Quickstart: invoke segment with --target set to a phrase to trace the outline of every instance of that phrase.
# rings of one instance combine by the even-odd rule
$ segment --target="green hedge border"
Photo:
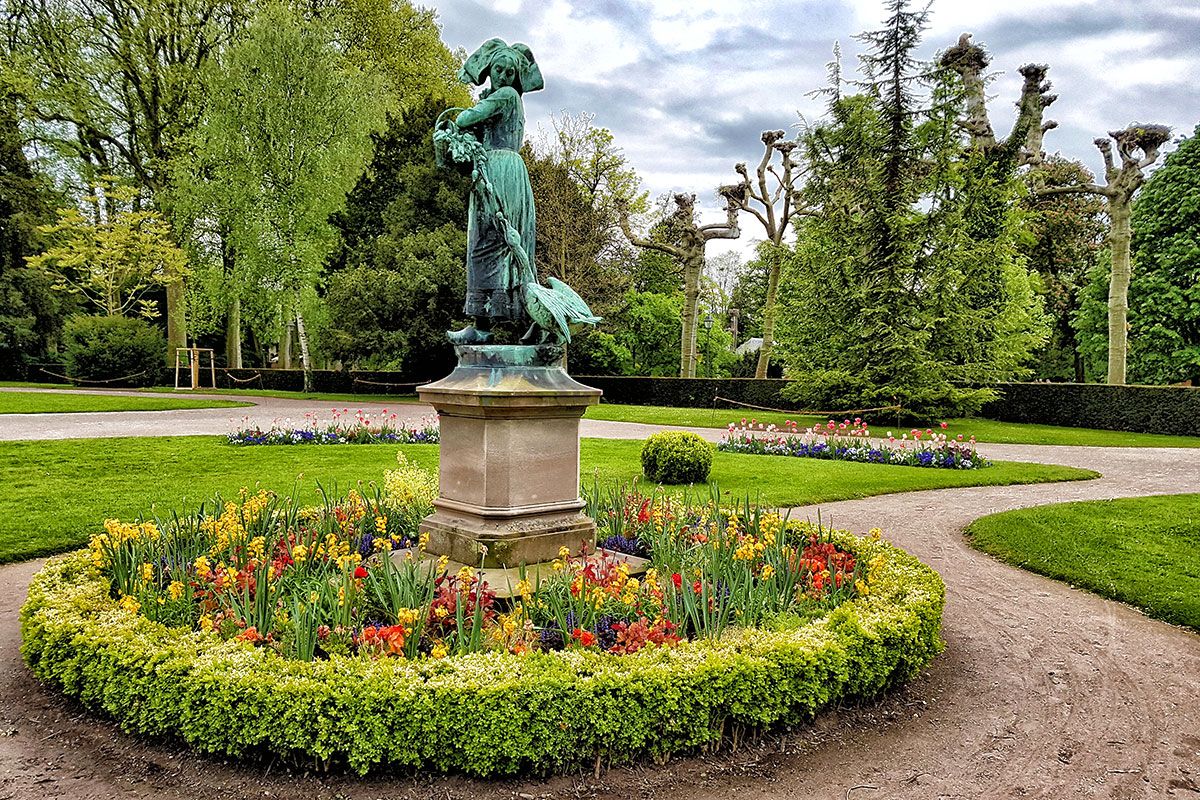
[[[127,732],[157,736],[180,736],[198,750],[237,756],[265,751],[344,764],[361,774],[383,765],[487,775],[528,770],[545,772],[588,763],[598,756],[621,763],[646,754],[658,757],[719,741],[727,722],[753,727],[802,722],[827,705],[870,699],[924,668],[943,648],[939,635],[945,590],[938,573],[889,543],[838,533],[836,541],[868,561],[881,552],[886,558],[869,595],[857,597],[819,619],[789,631],[733,630],[716,643],[686,643],[674,649],[648,649],[627,657],[577,651],[519,656],[497,653],[412,662],[345,657],[309,663],[288,661],[271,652],[208,634],[167,627],[118,608],[84,550],[51,559],[33,579],[21,613],[22,653],[33,673],[45,683],[116,719]]]

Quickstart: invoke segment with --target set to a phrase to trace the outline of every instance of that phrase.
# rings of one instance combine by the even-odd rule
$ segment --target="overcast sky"
[[[714,188],[733,179],[732,164],[761,157],[760,131],[793,128],[800,117],[820,118],[822,101],[805,96],[823,84],[834,41],[841,41],[845,73],[855,70],[856,32],[879,27],[885,12],[879,0],[477,0],[417,0],[437,9],[446,44],[469,51],[491,36],[528,43],[545,76],[546,90],[526,95],[527,135],[548,127],[551,114],[592,112],[597,124],[610,129],[652,196],[681,189],[697,193],[706,222],[722,218]],[[1081,160],[1095,172],[1101,163],[1092,139],[1133,122],[1169,124],[1177,135],[1190,134],[1200,118],[1200,0],[932,0],[932,17],[920,55],[930,57],[968,30],[992,55],[991,117],[998,134],[1005,135],[1013,119],[1021,79],[1015,69],[1027,62],[1047,63],[1058,100],[1047,114],[1061,126],[1047,135],[1046,148]],[[750,238],[761,238],[753,219],[745,217],[741,243],[710,248],[710,256],[730,247],[744,251]]]

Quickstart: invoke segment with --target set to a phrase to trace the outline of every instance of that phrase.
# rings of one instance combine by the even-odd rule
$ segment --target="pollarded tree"
[[[1087,282],[1087,275],[1102,254],[1109,227],[1100,197],[1084,194],[1039,195],[1031,190],[1023,200],[1025,228],[1029,235],[1021,243],[1029,268],[1040,275],[1046,311],[1051,319],[1051,335],[1035,359],[1035,378],[1086,382],[1088,378],[1088,362],[1078,336],[1075,319],[1082,306],[1082,292]],[[1082,163],[1053,155],[1022,176],[1030,187],[1041,187],[1090,183],[1094,177]]]
[[[800,162],[795,157],[799,141],[786,139],[783,130],[762,132],[764,152],[756,167],[753,179],[744,161],[734,166],[740,180],[720,190],[738,209],[754,216],[762,226],[769,246],[765,253],[768,260],[768,278],[762,313],[762,345],[758,356],[755,377],[766,378],[774,343],[781,267],[783,259],[782,244],[796,216],[806,212],[797,184],[801,176]],[[777,169],[774,161],[776,154],[781,158]]]
[[[702,225],[696,220],[694,194],[674,194],[675,211],[667,218],[665,228],[667,235],[663,240],[634,235],[627,214],[621,214],[621,225],[629,241],[638,247],[663,253],[677,260],[682,265],[684,297],[682,316],[679,377],[695,377],[698,359],[697,344],[697,319],[699,307],[700,283],[705,267],[705,251],[707,243],[713,239],[737,239],[740,235],[737,218],[739,206],[735,198],[727,194],[726,222]]]
[[[1104,199],[1111,225],[1109,244],[1111,255],[1111,272],[1108,295],[1108,352],[1107,383],[1120,385],[1126,382],[1128,343],[1128,303],[1131,272],[1131,220],[1134,197],[1146,180],[1145,170],[1157,161],[1161,147],[1170,137],[1169,127],[1155,124],[1145,125],[1134,124],[1122,130],[1109,132],[1109,138],[1096,138],[1094,143],[1101,153],[1105,167],[1105,184],[1089,183],[1041,187],[1034,190],[1041,196],[1051,196],[1061,194],[1093,194]],[[1113,155],[1113,143],[1117,148],[1118,164]]]
[[[323,24],[305,20],[282,5],[268,6],[253,22],[245,39],[230,49],[210,78],[211,104],[202,129],[201,152],[214,182],[230,194],[238,213],[231,221],[236,257],[246,261],[253,291],[270,299],[267,307],[276,310],[281,319],[295,321],[307,389],[311,389],[313,355],[304,309],[312,303],[324,264],[337,239],[329,217],[341,207],[371,156],[371,134],[383,129],[386,107],[381,82],[366,74],[331,45],[331,31]]]
[[[1162,167],[1149,178],[1134,204],[1131,222],[1133,234],[1133,259],[1138,272],[1132,277],[1130,291],[1130,321],[1133,344],[1130,355],[1130,371],[1136,380],[1154,383],[1168,383],[1200,379],[1200,125],[1191,136],[1182,140],[1178,148],[1167,156]]]

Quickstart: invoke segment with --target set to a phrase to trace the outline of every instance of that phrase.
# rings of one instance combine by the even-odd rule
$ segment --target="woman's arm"
[[[510,87],[502,87],[481,100],[471,108],[460,113],[455,120],[458,127],[465,128],[477,125],[501,113],[505,104],[518,96],[515,90]]]

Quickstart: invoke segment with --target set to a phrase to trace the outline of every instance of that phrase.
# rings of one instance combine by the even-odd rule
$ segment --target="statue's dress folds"
[[[473,130],[488,151],[488,157],[482,168],[499,199],[502,211],[519,234],[530,263],[534,263],[535,233],[535,205],[527,168],[518,151],[524,139],[524,110],[520,94],[513,87],[501,87],[483,98],[471,108],[460,113],[455,121],[458,127]],[[494,216],[483,209],[472,191],[469,208],[466,299],[464,308],[467,315],[520,322],[525,318],[519,288],[521,281],[517,265],[506,247],[500,228]]]

